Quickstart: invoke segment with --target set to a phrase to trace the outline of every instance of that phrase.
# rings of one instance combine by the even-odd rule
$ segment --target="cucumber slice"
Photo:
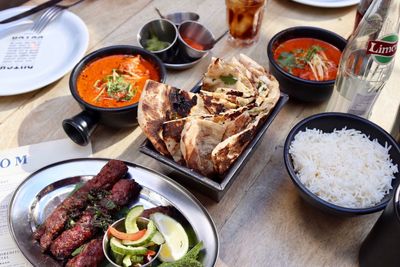
[[[132,208],[131,208],[127,215],[125,219],[125,228],[127,233],[134,233],[139,231],[138,227],[136,222],[138,217],[143,213],[144,209],[143,205],[138,205]]]
[[[122,262],[125,255],[118,253],[114,251],[111,251],[111,253],[113,257],[114,262],[119,265],[122,265]]]
[[[150,220],[147,225],[147,229],[146,232],[143,237],[135,241],[126,240],[122,240],[122,244],[124,245],[135,246],[142,246],[150,242],[153,237],[157,231],[157,229],[153,221]]]
[[[142,264],[144,260],[144,257],[142,256],[135,255],[137,256],[130,256],[130,257],[132,264],[136,264],[137,263]]]
[[[132,263],[129,255],[127,255],[123,258],[122,265],[125,267],[129,267],[133,264]]]
[[[156,232],[152,238],[151,241],[156,244],[159,245],[163,244],[164,242],[165,244],[165,240],[161,233],[158,231],[156,231]]]
[[[114,237],[111,237],[110,242],[110,246],[112,251],[119,254],[126,255],[131,255],[129,256],[136,255],[145,255],[147,251],[147,248],[143,247],[129,247],[122,244],[120,240]]]

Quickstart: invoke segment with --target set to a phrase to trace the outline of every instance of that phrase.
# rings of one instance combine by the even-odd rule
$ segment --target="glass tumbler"
[[[241,46],[246,46],[250,45],[254,43],[258,40],[261,26],[263,18],[264,8],[266,4],[266,0],[226,0],[227,13],[227,17],[229,28],[229,36],[228,41],[236,45]]]

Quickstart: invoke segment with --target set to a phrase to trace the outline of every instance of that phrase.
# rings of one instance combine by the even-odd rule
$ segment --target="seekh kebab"
[[[50,249],[51,253],[58,259],[63,260],[69,257],[73,251],[95,236],[102,227],[107,227],[109,222],[108,220],[112,218],[112,214],[114,213],[127,204],[132,200],[137,198],[142,187],[133,180],[122,179],[114,185],[109,195],[98,197],[97,202],[92,206],[87,207],[82,216],[74,225],[73,227],[65,231],[52,242]]]
[[[128,168],[122,161],[114,160],[110,160],[95,177],[87,182],[70,196],[65,199],[51,214],[39,228],[34,233],[33,237],[39,241],[41,248],[45,251],[47,250],[52,242],[64,228],[70,216],[68,215],[82,211],[87,205],[89,200],[88,197],[90,190],[102,189],[109,190],[115,183],[126,175]]]

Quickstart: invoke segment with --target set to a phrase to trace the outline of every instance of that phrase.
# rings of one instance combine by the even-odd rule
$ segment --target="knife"
[[[16,15],[6,19],[0,21],[0,25],[1,24],[12,22],[28,16],[29,16],[42,10],[50,7],[64,0],[50,0],[33,8]]]

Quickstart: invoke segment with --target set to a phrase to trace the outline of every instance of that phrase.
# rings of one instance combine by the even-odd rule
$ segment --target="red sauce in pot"
[[[274,50],[274,58],[277,64],[288,73],[303,79],[321,81],[332,80],[336,79],[339,64],[341,55],[341,51],[334,46],[326,42],[312,38],[296,38],[285,41]]]
[[[138,55],[134,56],[128,55],[113,55],[98,59],[92,62],[85,67],[80,74],[77,80],[77,90],[80,97],[86,102],[97,107],[110,108],[122,107],[134,104],[138,102],[145,83],[148,78],[156,81],[160,81],[160,74],[156,67],[149,61]]]

